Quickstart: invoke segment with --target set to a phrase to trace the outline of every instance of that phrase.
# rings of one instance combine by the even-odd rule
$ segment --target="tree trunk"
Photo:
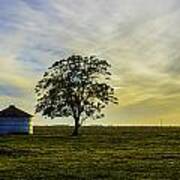
[[[72,134],[72,136],[78,136],[78,131],[80,126],[79,123],[79,117],[77,118],[73,118],[75,119],[75,123],[74,130]]]

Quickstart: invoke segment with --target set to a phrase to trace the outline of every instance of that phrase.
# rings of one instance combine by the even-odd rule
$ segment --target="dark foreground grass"
[[[40,180],[63,179],[148,179],[180,179],[180,128],[136,127],[85,127],[81,129],[81,135],[77,138],[69,136],[69,135],[72,130],[70,127],[35,127],[35,134],[30,136],[26,135],[18,135],[0,136],[0,179],[10,179],[15,180],[19,179],[30,180],[36,179]]]

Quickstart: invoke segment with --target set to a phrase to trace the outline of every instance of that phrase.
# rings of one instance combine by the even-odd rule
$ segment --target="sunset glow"
[[[33,114],[36,101],[34,90],[35,86],[49,66],[56,60],[67,57],[73,54],[92,55],[107,59],[112,65],[112,84],[116,90],[116,94],[119,100],[119,106],[112,105],[107,108],[105,114],[105,118],[100,120],[94,121],[93,124],[104,125],[180,125],[180,20],[180,1],[176,0],[153,0],[149,1],[141,0],[54,0],[0,0],[0,95],[0,110],[12,104],[23,108]],[[43,119],[39,114],[34,117],[34,124],[46,124],[50,125],[59,123],[71,124],[74,120],[62,119],[64,121]],[[92,120],[86,124],[92,123]]]

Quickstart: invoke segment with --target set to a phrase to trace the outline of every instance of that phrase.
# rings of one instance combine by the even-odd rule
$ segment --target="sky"
[[[0,108],[1,109],[13,104],[33,114],[36,101],[36,97],[34,91],[35,86],[49,66],[57,60],[68,57],[73,54],[80,54],[85,56],[96,55],[101,58],[105,58],[112,64],[112,84],[116,90],[116,95],[119,100],[119,105],[110,105],[105,111],[106,118],[95,121],[88,120],[85,124],[110,125],[161,125],[180,125],[180,22],[180,0],[153,0],[149,1],[141,0],[0,0]],[[73,124],[73,119],[62,119],[58,118],[54,120],[45,119],[39,115],[35,115],[33,120],[35,125]]]

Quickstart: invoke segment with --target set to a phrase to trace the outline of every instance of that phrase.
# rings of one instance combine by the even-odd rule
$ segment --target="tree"
[[[109,103],[117,103],[117,99],[114,95],[114,89],[110,85],[106,83],[110,78],[111,73],[109,72],[110,64],[105,60],[100,59],[95,56],[85,57],[78,55],[74,55],[68,58],[60,60],[54,63],[43,76],[42,80],[39,81],[35,89],[38,99],[37,98],[36,113],[41,112],[43,116],[49,117],[53,119],[57,117],[66,117],[73,116],[75,124],[73,134],[74,136],[78,135],[78,129],[86,119],[91,117],[93,119],[100,118],[104,116],[101,110],[106,107]]]

